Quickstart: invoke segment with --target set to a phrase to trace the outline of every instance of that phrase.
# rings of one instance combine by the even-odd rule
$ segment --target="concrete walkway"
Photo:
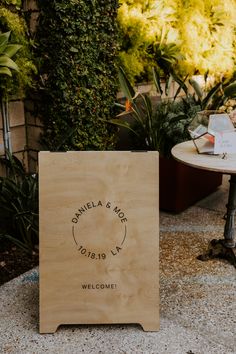
[[[225,354],[236,353],[236,272],[234,267],[223,261],[215,260],[207,262],[197,261],[196,256],[202,253],[211,239],[222,237],[224,224],[223,216],[227,199],[228,185],[226,181],[220,189],[212,195],[179,215],[173,215],[162,212],[160,216],[160,279],[161,301],[161,328],[159,332],[143,332],[142,328],[138,325],[88,326],[61,326],[55,334],[45,335],[38,334],[38,270],[35,269],[11,281],[0,288],[0,312],[1,316],[0,327],[0,353],[29,354],[55,353],[60,354],[92,353],[111,354],[131,353],[160,354]]]

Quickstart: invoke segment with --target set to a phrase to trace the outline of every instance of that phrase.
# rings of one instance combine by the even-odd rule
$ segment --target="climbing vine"
[[[115,64],[118,46],[116,21],[118,1],[110,0],[95,0],[91,1],[81,0],[60,0],[50,1],[38,0],[40,15],[37,36],[37,55],[40,64],[41,92],[42,104],[40,108],[40,113],[44,123],[44,132],[41,141],[51,150],[87,150],[91,149],[100,150],[112,149],[114,145],[114,136],[112,128],[105,121],[112,117],[117,88],[117,74]]]

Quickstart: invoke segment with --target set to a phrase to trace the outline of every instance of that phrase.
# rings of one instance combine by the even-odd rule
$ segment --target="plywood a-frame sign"
[[[159,293],[158,228],[159,221],[158,188],[158,152],[95,152],[90,151],[59,153],[41,152],[39,158],[40,194],[40,333],[54,333],[60,324],[93,324],[138,323],[147,331],[155,331],[159,329]]]

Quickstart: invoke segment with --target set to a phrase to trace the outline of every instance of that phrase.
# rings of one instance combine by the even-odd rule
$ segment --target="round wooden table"
[[[197,257],[202,260],[219,257],[228,259],[236,268],[236,253],[235,230],[235,225],[236,197],[236,154],[216,155],[199,154],[194,145],[193,141],[187,141],[174,146],[171,152],[174,158],[180,162],[190,166],[206,170],[218,172],[230,175],[230,184],[228,200],[225,226],[224,231],[224,239],[220,240],[212,240],[208,253]]]

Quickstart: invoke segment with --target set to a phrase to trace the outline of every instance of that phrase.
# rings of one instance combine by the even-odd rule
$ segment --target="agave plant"
[[[0,177],[0,239],[5,238],[16,244],[26,252],[30,253],[34,250],[35,246],[38,242],[38,179],[36,175],[26,173],[23,164],[14,156],[7,151],[7,158],[1,158],[0,162],[6,166],[8,170],[8,177]]]
[[[19,71],[17,64],[11,59],[18,51],[21,47],[21,45],[9,43],[10,31],[5,33],[0,34],[0,90],[1,110],[3,125],[4,149],[12,152],[11,142],[10,137],[10,130],[8,112],[8,102],[6,92],[4,85],[6,76],[11,77],[12,75],[12,70]]]

